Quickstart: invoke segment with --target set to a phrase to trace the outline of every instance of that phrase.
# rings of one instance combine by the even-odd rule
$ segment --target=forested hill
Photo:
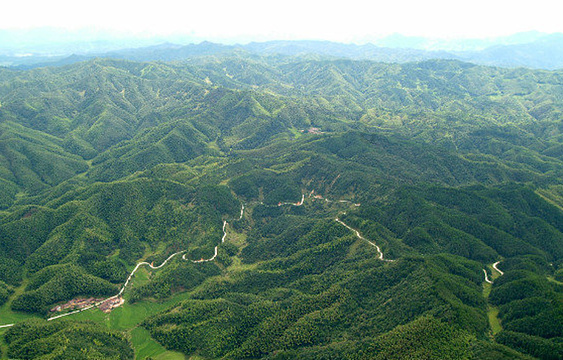
[[[563,71],[494,68],[446,59],[392,65],[364,60],[327,60],[229,53],[209,56],[204,53],[188,62],[175,63],[96,59],[64,66],[20,71],[0,68],[0,325],[16,325],[3,329],[2,356],[14,358],[120,358],[195,355],[205,358],[470,359],[560,359],[563,355],[563,80]],[[53,308],[80,297],[106,298],[123,289],[125,304],[106,315],[96,308],[45,323]]]
[[[223,59],[210,58],[188,65],[96,60],[60,68],[47,68],[24,72],[5,70],[0,73],[2,168],[0,178],[5,184],[1,203],[10,206],[19,190],[35,194],[87,170],[91,179],[112,180],[161,163],[182,162],[204,155],[224,156],[232,150],[255,149],[278,140],[296,139],[310,128],[318,128],[329,136],[342,131],[354,130],[402,137],[406,141],[429,142],[447,151],[464,153],[486,165],[488,155],[508,165],[510,169],[521,173],[522,178],[547,177],[560,172],[560,145],[563,73],[554,72],[489,68],[451,61],[431,61],[401,65],[390,65],[360,61],[308,61],[293,63],[271,63],[265,60]]]

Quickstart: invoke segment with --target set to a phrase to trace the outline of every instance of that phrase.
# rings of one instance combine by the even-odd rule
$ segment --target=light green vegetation
[[[538,189],[537,192],[539,194],[544,198],[551,202],[553,204],[557,206],[561,209],[563,209],[563,185],[553,185],[547,188]]]
[[[14,289],[14,293],[10,297],[7,302],[0,306],[0,325],[8,324],[23,321],[23,320],[37,317],[36,315],[24,312],[16,311],[12,311],[11,307],[13,300],[24,292],[25,288],[27,285],[28,281],[24,281],[21,286]]]
[[[190,293],[179,293],[161,303],[150,301],[143,301],[132,304],[127,302],[110,313],[107,314],[98,309],[92,309],[72,316],[72,318],[66,318],[62,321],[73,321],[87,320],[102,324],[111,329],[126,331],[130,333],[132,344],[135,351],[136,359],[143,359],[148,356],[157,359],[168,359],[172,360],[181,359],[185,359],[183,354],[167,350],[150,337],[149,332],[138,325],[148,317],[166,309],[175,304],[189,297]]]
[[[147,266],[143,266],[136,271],[131,281],[129,287],[134,288],[147,284],[150,280],[151,275],[153,271],[159,271],[151,269]],[[127,300],[127,294],[129,293],[126,288],[124,292],[124,296]]]
[[[487,313],[492,333],[494,335],[501,331],[502,327],[499,318],[498,319],[499,310],[497,307],[491,306],[489,304],[488,308]]]
[[[552,276],[546,276],[547,280],[553,283],[563,286],[563,282],[557,280]]]
[[[139,357],[195,356],[237,359],[300,359],[431,358],[524,358],[518,351],[540,358],[562,358],[563,289],[556,281],[563,280],[563,221],[561,180],[563,176],[563,72],[481,67],[454,61],[391,64],[303,57],[249,57],[242,53],[233,56],[202,57],[186,63],[145,63],[100,59],[64,67],[21,71],[0,70],[0,321],[19,321],[16,327],[3,332],[9,353],[19,357],[32,350],[51,358],[50,348],[72,355],[89,348],[91,357],[116,354],[102,345],[113,342],[128,359],[134,356],[128,338]],[[127,303],[108,314],[94,309],[50,322],[22,318],[47,316],[50,306],[80,296],[114,296],[139,260],[157,265],[181,250],[190,260],[209,259],[218,245],[215,261],[196,263],[175,258],[158,270],[140,267],[124,294]],[[501,259],[502,276],[488,267],[494,285],[483,284],[483,267]],[[379,247],[389,261],[381,261],[377,249],[334,220],[336,216]],[[319,135],[299,132],[311,127],[320,128]],[[237,221],[242,203],[246,204],[244,219]],[[221,244],[225,219],[228,240]],[[305,194],[303,206],[293,206]]]
[[[502,330],[502,328],[499,317],[498,318],[499,311],[498,307],[491,304],[487,302],[487,315],[491,332],[493,336]],[[483,281],[483,297],[488,300],[493,286],[494,285]],[[492,265],[488,264],[487,267],[489,274],[490,279],[494,282],[500,275],[500,273],[494,269]]]
[[[486,282],[483,282],[483,296],[486,300],[489,296],[491,291],[492,286],[493,285]]]
[[[502,275],[491,265],[493,264],[488,264],[487,267],[489,271],[490,276],[489,274],[491,280],[493,281],[500,277]]]
[[[125,330],[135,327],[148,317],[166,309],[175,304],[190,297],[190,292],[182,292],[174,295],[165,301],[161,302],[149,301],[142,301],[131,304],[126,302],[121,306],[106,314],[97,308],[79,313],[72,316],[72,320],[90,320],[101,323],[105,323],[110,329]]]
[[[135,350],[135,359],[141,360],[150,357],[156,360],[183,360],[186,358],[183,354],[166,350],[165,348],[153,339],[150,336],[148,331],[141,327],[135,327],[130,333],[133,346]]]

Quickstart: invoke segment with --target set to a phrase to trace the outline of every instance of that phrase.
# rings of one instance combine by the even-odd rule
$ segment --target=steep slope
[[[60,348],[66,330],[91,333],[95,339],[113,335],[121,348],[121,333],[106,333],[77,321],[89,319],[130,334],[138,347],[140,333],[159,347],[208,358],[415,358],[426,354],[428,358],[558,358],[561,350],[561,275],[563,248],[561,98],[561,72],[488,68],[450,60],[391,65],[362,61],[213,56],[186,63],[141,63],[100,59],[64,67],[0,73],[0,172],[2,211],[0,215],[0,312],[2,326],[14,324],[5,334],[8,353],[16,355],[45,343],[44,356]],[[94,308],[51,321],[54,327],[20,318],[50,316],[50,308],[80,296],[105,297],[119,294],[126,303],[107,315]],[[20,336],[25,328],[38,337]],[[105,352],[95,344],[92,354]],[[493,335],[490,319],[496,320]]]
[[[12,122],[2,122],[0,126],[0,181],[4,184],[0,193],[0,206],[4,208],[12,204],[15,198],[16,193],[20,191],[34,194],[57,184],[87,170],[88,166],[83,159],[65,150],[61,141],[40,131],[34,131]]]

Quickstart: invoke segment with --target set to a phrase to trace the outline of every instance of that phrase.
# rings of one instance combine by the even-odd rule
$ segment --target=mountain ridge
[[[96,57],[109,57],[139,61],[183,61],[201,56],[233,54],[239,52],[245,53],[249,56],[320,56],[330,58],[346,58],[358,60],[366,60],[403,63],[431,59],[454,59],[472,62],[477,64],[506,67],[524,67],[540,69],[555,69],[563,67],[563,62],[559,61],[563,50],[563,35],[558,33],[550,34],[528,32],[495,39],[458,40],[457,47],[455,40],[444,41],[412,37],[392,36],[363,44],[341,43],[319,40],[274,40],[262,42],[252,42],[245,44],[224,44],[205,41],[183,45],[165,42],[145,47],[131,47],[99,52],[93,51],[76,54],[68,53],[55,55],[51,61],[44,55],[39,55],[34,61],[34,55],[23,57],[4,55],[4,63],[20,69],[48,66],[59,66]]]
[[[356,60],[238,54],[202,55],[185,62],[140,62],[101,58],[63,66],[0,72],[0,180],[2,184],[0,222],[0,324],[16,324],[0,331],[2,356],[35,358],[49,356],[132,359],[161,354],[215,358],[337,358],[342,359],[427,357],[461,359],[496,358],[560,358],[563,315],[563,188],[562,72],[482,66],[456,60],[430,60],[403,64]],[[111,296],[120,292],[125,302],[107,314],[94,307],[57,320],[57,307],[74,299]],[[198,50],[220,50],[211,43]],[[103,344],[122,349],[120,356]]]

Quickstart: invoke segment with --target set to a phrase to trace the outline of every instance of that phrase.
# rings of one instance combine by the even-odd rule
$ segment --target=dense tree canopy
[[[73,320],[20,322],[4,333],[6,356],[29,359],[40,358],[130,359],[140,332],[160,347],[206,358],[403,359],[558,359],[563,352],[563,185],[563,72],[492,68],[454,61],[437,60],[403,64],[387,64],[365,61],[239,56],[201,57],[185,63],[146,63],[101,59],[65,66],[22,71],[0,70],[0,326],[3,315],[49,317],[49,308],[81,296],[105,297],[117,294],[137,263],[144,260],[154,268],[176,253],[160,270],[145,270],[125,288],[125,307],[142,304],[159,308],[124,326],[108,314],[106,325]],[[503,276],[490,266],[497,261]],[[494,280],[485,284],[484,272]]]

